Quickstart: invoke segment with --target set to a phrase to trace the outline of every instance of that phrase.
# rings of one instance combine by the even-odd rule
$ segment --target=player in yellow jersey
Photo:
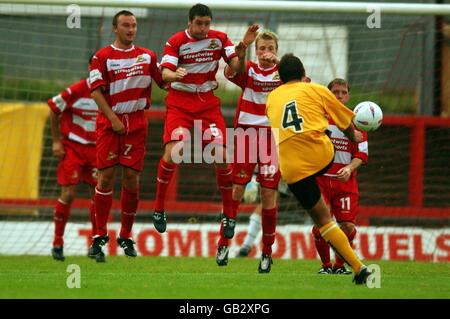
[[[338,128],[343,131],[350,140],[357,143],[362,141],[362,134],[354,129],[352,122],[354,113],[343,105],[327,88],[321,85],[307,82],[303,65],[299,58],[291,54],[287,54],[282,57],[279,66],[279,74],[283,84],[269,94],[266,104],[266,112],[275,137],[279,155],[280,171],[289,188],[303,207],[307,210],[315,225],[319,228],[321,235],[342,259],[351,266],[355,274],[352,280],[357,284],[365,283],[370,273],[365,265],[358,258],[351,247],[346,236],[333,220],[314,177],[324,174],[332,164],[334,156],[334,146],[326,133],[328,126],[327,114],[332,118]]]

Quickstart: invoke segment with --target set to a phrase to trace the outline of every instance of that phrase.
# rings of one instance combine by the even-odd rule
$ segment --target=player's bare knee
[[[229,164],[228,161],[228,153],[226,147],[223,145],[219,145],[215,143],[214,144],[210,144],[210,146],[214,146],[211,150],[211,154],[214,158],[215,159],[214,163],[217,168],[223,168],[221,169],[227,168]]]
[[[124,178],[123,183],[123,187],[129,190],[135,190],[137,189],[139,184],[137,179],[129,179],[125,180]]]
[[[183,156],[183,152],[184,142],[182,141],[171,141],[165,145],[164,151],[163,158],[165,162],[170,164],[174,164],[174,160],[172,159],[176,156],[174,155],[182,157]]]
[[[75,198],[76,194],[76,190],[75,186],[67,186],[62,188],[61,193],[60,199],[65,203],[67,204],[71,204]]]
[[[355,229],[355,225],[351,222],[342,222],[338,224],[344,233],[349,234],[353,233]]]
[[[95,186],[91,185],[89,185],[88,190],[88,192],[89,198],[93,199],[94,198],[95,190]]]
[[[325,214],[314,212],[311,211],[313,210],[308,210],[308,212],[314,223],[318,228],[320,228],[326,225],[332,221],[334,220],[329,216],[326,216]]]
[[[233,200],[241,200],[245,192],[245,186],[243,185],[237,184],[233,184]]]
[[[330,213],[328,208],[322,196],[321,196],[316,204],[311,208],[307,210],[315,225],[320,228],[327,224],[333,220]]]
[[[130,190],[134,190],[138,188],[139,180],[139,172],[136,171],[132,169],[125,168],[123,171],[122,177],[122,181],[123,187],[124,187]]]
[[[222,161],[223,164],[227,166],[229,161],[228,162],[229,156],[229,155],[225,146],[223,146]]]
[[[97,188],[99,188],[101,190],[107,190],[112,189],[114,181],[114,175],[115,171],[113,170],[106,169],[99,172],[97,183]]]
[[[263,187],[261,189],[261,199],[262,205],[264,209],[272,209],[276,207],[277,195],[277,190],[272,189]]]
[[[112,179],[105,179],[103,180],[99,179],[98,181],[97,188],[100,190],[108,190],[112,189],[113,185]]]

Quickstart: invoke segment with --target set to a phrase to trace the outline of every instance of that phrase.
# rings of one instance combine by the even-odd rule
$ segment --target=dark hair
[[[118,25],[118,19],[121,15],[128,16],[133,16],[135,15],[131,12],[127,10],[123,10],[116,13],[113,18],[112,25],[115,27],[119,26]]]
[[[202,17],[207,16],[211,18],[212,20],[212,13],[209,7],[205,5],[198,3],[190,8],[189,13],[189,21],[191,21],[192,22],[196,16]]]
[[[328,85],[328,89],[331,91],[333,86],[335,85],[339,85],[346,86],[349,93],[350,91],[350,87],[347,81],[341,78],[335,78],[335,79],[331,81]]]
[[[300,59],[292,54],[293,53],[288,53],[283,56],[278,67],[280,77],[283,83],[286,83],[292,80],[301,80],[305,75],[305,70],[303,65]]]

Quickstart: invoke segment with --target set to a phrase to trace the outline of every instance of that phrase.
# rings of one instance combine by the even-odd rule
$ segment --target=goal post
[[[0,132],[4,141],[0,146],[0,239],[5,242],[18,240],[17,230],[24,229],[35,246],[20,247],[19,253],[48,254],[48,244],[37,244],[41,237],[47,241],[52,235],[52,210],[61,190],[56,182],[57,159],[52,155],[47,99],[58,94],[64,88],[87,75],[87,61],[90,54],[111,43],[113,39],[111,20],[116,11],[127,8],[136,15],[138,22],[137,44],[155,51],[160,61],[164,44],[174,32],[187,28],[187,9],[199,2],[209,5],[213,12],[213,28],[226,32],[234,43],[241,39],[248,25],[256,23],[279,34],[279,56],[291,52],[302,58],[308,75],[315,82],[325,85],[335,77],[348,79],[351,89],[350,108],[365,100],[375,101],[383,110],[386,118],[378,131],[369,133],[369,163],[358,171],[360,194],[359,225],[369,228],[358,239],[367,256],[389,259],[404,258],[389,251],[401,245],[402,240],[411,244],[405,256],[410,259],[442,261],[449,259],[450,181],[449,157],[450,125],[448,99],[449,42],[450,4],[421,3],[309,1],[130,1],[0,0]],[[175,176],[168,195],[167,209],[175,224],[189,224],[180,233],[199,230],[203,237],[212,236],[221,207],[220,194],[216,187],[213,167],[202,164],[181,164]],[[154,88],[151,108],[147,113],[149,124],[147,151],[141,181],[141,199],[137,220],[136,236],[140,237],[141,253],[158,254],[144,244],[152,238],[157,242],[160,238],[148,229],[155,198],[157,165],[162,152],[162,140],[165,92]],[[292,196],[280,200],[280,244],[284,239],[287,249],[281,258],[301,258],[313,256],[309,234],[310,220]],[[80,184],[68,230],[75,242],[71,249],[72,254],[84,254],[87,216],[89,201],[85,186]],[[225,79],[221,68],[217,75],[219,87],[215,94],[220,97],[226,122],[231,127],[240,90]],[[242,240],[246,222],[255,204],[242,205],[238,220],[239,229],[235,247]],[[113,210],[117,218],[120,207],[120,183],[115,186]],[[382,253],[377,254],[379,235],[387,243]],[[423,251],[417,252],[416,235],[421,236]],[[249,58],[255,60],[254,47],[249,49]],[[301,236],[294,229],[302,223]],[[160,253],[170,255],[165,247]],[[171,241],[163,236],[163,243]]]
[[[206,0],[201,2],[212,9],[223,10],[254,11],[260,11],[264,12],[268,10],[275,12],[291,12],[328,13],[366,13],[376,9],[385,14],[414,15],[450,15],[450,5],[446,4],[420,3],[359,2],[331,1],[268,1],[236,0],[224,1]],[[27,0],[19,0],[13,2],[17,4],[50,5],[70,5],[75,4],[81,6],[123,7],[163,9],[184,9],[189,8],[199,2],[195,0],[160,0],[162,1],[154,0],[150,1],[144,0],[97,0],[93,1],[89,0],[79,0],[75,1],[67,0],[45,0],[41,1]],[[5,0],[0,0],[0,3],[11,3],[11,1]]]

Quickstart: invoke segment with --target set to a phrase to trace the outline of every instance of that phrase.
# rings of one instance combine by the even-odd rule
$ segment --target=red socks
[[[233,216],[237,216],[237,214],[240,204],[241,201],[239,200],[232,200],[232,208]]]
[[[58,199],[56,205],[54,209],[54,222],[55,226],[53,246],[63,246],[64,243],[63,238],[66,224],[70,214],[70,208],[71,208],[70,204],[68,204],[64,203],[61,199]]]
[[[161,157],[158,167],[157,182],[157,186],[155,204],[155,212],[164,212],[164,204],[166,196],[167,189],[170,183],[172,177],[177,166],[176,164],[172,164],[168,163]]]
[[[129,238],[131,234],[131,230],[134,223],[139,199],[137,190],[130,190],[123,187],[121,194],[121,228],[119,236],[121,238]],[[105,236],[107,235],[107,224],[113,200],[113,190],[100,190],[96,187],[94,196],[95,206],[95,217],[96,235]]]
[[[277,207],[270,209],[262,209],[262,240],[263,244],[262,253],[265,254],[271,255],[272,251],[272,246],[275,240],[276,231],[277,217]]]
[[[131,238],[131,230],[135,220],[136,212],[138,204],[139,198],[138,190],[130,190],[122,186],[121,199],[121,228],[119,236],[121,238]]]
[[[233,210],[232,187],[232,171],[231,166],[224,169],[222,168],[216,168],[216,178],[219,189],[221,193],[222,200],[223,206],[223,213],[226,217],[230,218],[235,219],[237,213]]]
[[[92,228],[91,233],[91,237],[93,237],[97,232],[96,222],[95,211],[95,205],[94,200],[91,200],[89,210],[91,224]]]
[[[330,267],[332,266],[330,258],[330,252],[328,243],[323,239],[317,226],[313,226],[312,231],[312,232],[314,236],[316,249],[319,254],[322,264],[323,267]]]
[[[96,186],[95,191],[94,199],[95,205],[95,209],[96,221],[97,231],[96,235],[105,236],[107,235],[107,223],[111,208],[112,204],[113,194],[113,190],[99,190]]]
[[[230,218],[235,219],[237,213],[237,209],[239,205],[239,202],[233,201],[232,194],[232,171],[231,166],[224,169],[216,167],[216,178],[219,189],[221,193],[223,209],[223,213],[226,217]],[[220,229],[220,237],[218,242],[218,246],[229,246],[229,239],[223,236],[223,225],[221,222]]]

